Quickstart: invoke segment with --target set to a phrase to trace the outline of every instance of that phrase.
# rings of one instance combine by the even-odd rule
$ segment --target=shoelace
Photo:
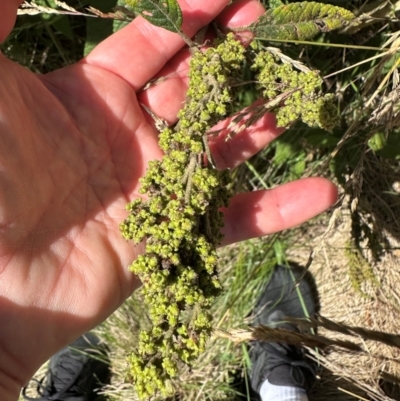
[[[268,358],[266,362],[266,370],[271,371],[278,366],[287,365],[291,366],[291,377],[299,386],[303,387],[306,380],[304,369],[309,372],[314,377],[316,373],[314,368],[311,363],[308,363],[295,347],[286,344],[270,343],[263,343],[262,346],[268,353]]]
[[[43,383],[47,376],[44,376],[41,380],[31,379],[37,383],[36,390],[40,397],[41,398],[33,398],[26,395],[27,386],[23,388],[22,393],[23,398],[29,401],[62,401],[66,400],[65,396],[72,397],[82,395],[75,391],[72,387],[75,383],[81,373],[79,369],[73,376],[71,373],[72,380],[70,380],[62,390],[57,392],[53,392],[49,385],[44,385]],[[52,373],[50,371],[49,376],[49,384],[54,382]],[[69,369],[63,368],[67,370]]]

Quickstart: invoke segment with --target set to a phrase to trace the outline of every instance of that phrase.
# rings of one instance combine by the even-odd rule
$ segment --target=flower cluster
[[[163,160],[150,162],[147,172],[141,180],[140,192],[147,195],[147,200],[137,199],[127,205],[130,214],[121,225],[122,236],[137,243],[146,240],[145,254],[138,257],[131,265],[131,269],[142,281],[145,302],[149,305],[149,314],[153,324],[152,330],[140,332],[138,348],[129,356],[131,376],[140,399],[152,395],[158,390],[167,395],[170,390],[169,379],[177,376],[179,360],[190,365],[204,351],[206,342],[211,332],[211,317],[208,311],[214,299],[222,291],[218,277],[216,247],[222,240],[221,230],[223,219],[220,207],[227,206],[230,196],[227,186],[230,174],[214,169],[208,147],[206,134],[214,124],[227,114],[228,105],[232,100],[230,92],[230,79],[239,73],[244,59],[244,48],[230,33],[223,42],[204,51],[194,49],[190,65],[189,84],[185,106],[179,113],[179,121],[174,129],[166,128],[160,134],[160,146],[165,153]]]
[[[141,178],[141,192],[147,200],[137,199],[128,204],[129,215],[121,225],[122,235],[136,244],[146,240],[145,253],[137,258],[131,265],[132,272],[139,276],[143,284],[143,294],[153,326],[150,330],[140,332],[137,349],[129,355],[130,375],[140,398],[151,396],[158,391],[167,396],[172,390],[171,380],[178,374],[179,363],[191,364],[204,350],[212,329],[212,320],[209,312],[211,305],[222,289],[218,276],[216,247],[222,240],[223,217],[220,208],[228,205],[231,194],[227,188],[231,178],[226,171],[218,171],[214,167],[206,136],[213,126],[229,113],[229,105],[234,102],[232,87],[240,80],[240,74],[246,55],[251,55],[256,50],[247,50],[235,39],[233,34],[228,34],[222,42],[205,50],[193,48],[189,74],[189,85],[185,105],[178,114],[179,120],[175,127],[162,130],[159,137],[159,144],[165,155],[162,159],[150,162],[145,176]],[[254,58],[253,69],[257,71],[261,95],[267,100],[281,99],[276,111],[278,124],[286,127],[299,118],[311,125],[318,125],[328,130],[332,129],[336,119],[336,109],[333,104],[334,98],[330,95],[323,96],[320,92],[321,79],[316,71],[296,71],[291,63],[286,63],[268,51],[260,50]]]
[[[322,94],[321,89],[322,79],[317,71],[297,71],[293,65],[288,62],[284,63],[279,57],[267,50],[258,52],[255,58],[252,68],[258,71],[257,79],[262,95],[266,100],[275,99],[282,95],[282,102],[276,110],[277,125],[280,127],[286,127],[291,125],[295,121],[300,119],[305,123],[311,126],[318,126],[330,132],[337,125],[338,119],[337,109],[335,103],[335,96],[331,94]]]

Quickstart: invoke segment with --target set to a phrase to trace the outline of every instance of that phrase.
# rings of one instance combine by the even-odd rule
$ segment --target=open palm
[[[163,156],[157,144],[157,133],[152,120],[139,104],[145,103],[158,115],[173,123],[184,99],[188,53],[181,51],[182,42],[179,36],[153,26],[140,18],[99,45],[88,57],[79,63],[43,76],[35,75],[0,55],[0,360],[0,400],[16,400],[19,389],[31,376],[37,367],[60,348],[103,320],[119,306],[140,283],[126,268],[142,249],[121,239],[118,225],[126,217],[125,204],[138,195],[138,179],[144,174],[148,161]],[[337,194],[333,185],[323,179],[315,178],[295,182],[273,190],[240,195],[234,198],[226,213],[226,243],[266,234],[296,225],[319,213],[332,204]],[[257,126],[242,133],[230,142],[214,140],[212,150],[219,167],[233,167],[268,144],[280,132],[275,128],[273,116],[267,116]],[[221,12],[227,2],[222,0],[189,0],[181,3],[185,21],[184,29],[190,36]],[[245,0],[236,4],[221,17],[226,23],[243,26],[258,16],[262,9],[256,1]],[[172,77],[144,91],[139,90],[157,74]]]

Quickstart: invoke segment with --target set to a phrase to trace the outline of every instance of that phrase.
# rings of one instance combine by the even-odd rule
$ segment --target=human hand
[[[144,174],[148,161],[162,157],[153,121],[140,106],[139,101],[172,124],[184,99],[189,52],[180,51],[183,43],[179,36],[151,25],[138,17],[128,26],[103,42],[81,62],[43,76],[36,75],[0,55],[0,233],[0,400],[7,401],[17,400],[19,391],[41,364],[59,349],[101,322],[119,306],[140,283],[126,268],[143,249],[122,239],[118,224],[126,217],[125,204],[138,196],[138,179]],[[225,244],[267,234],[297,225],[323,211],[336,200],[336,190],[332,183],[320,178],[311,178],[294,182],[271,190],[237,195],[226,212]],[[229,141],[215,140],[211,147],[218,167],[233,167],[264,147],[282,131],[276,129],[273,115],[268,115],[255,126],[246,130]],[[219,14],[226,6],[228,0],[181,0],[184,17],[184,31],[190,36]],[[263,12],[257,0],[244,0],[235,4],[220,17],[228,26],[245,26]],[[0,5],[1,24],[0,40],[4,39],[13,23],[19,1],[7,0]],[[170,78],[144,91],[139,90],[156,75]]]

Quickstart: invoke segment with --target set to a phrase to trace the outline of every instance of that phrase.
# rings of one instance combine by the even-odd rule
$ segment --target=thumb
[[[11,31],[15,23],[18,8],[22,2],[22,0],[0,0],[0,43],[4,41],[7,37]]]

